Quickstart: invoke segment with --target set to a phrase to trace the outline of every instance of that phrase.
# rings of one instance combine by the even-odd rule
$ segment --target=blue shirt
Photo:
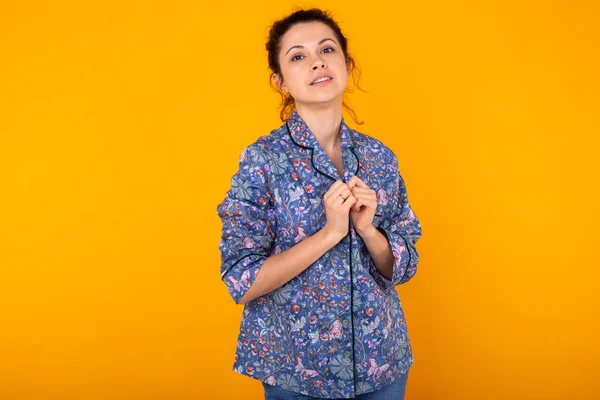
[[[349,128],[342,117],[340,130],[344,177],[338,171],[295,109],[289,119],[279,127],[246,147],[239,158],[239,170],[231,178],[231,188],[216,209],[223,223],[220,245],[222,279],[236,304],[253,282],[265,260],[271,255],[280,253],[322,229],[327,221],[322,197],[336,180],[347,182],[355,174],[370,188],[376,191],[378,204],[373,225],[389,239],[394,258],[393,275],[390,281],[379,273],[362,239],[355,231],[349,216],[349,234],[297,276],[276,290],[248,302],[244,307],[233,368],[237,372],[290,391],[323,398],[349,398],[378,389],[393,382],[408,371],[414,361],[403,310],[395,286],[408,282],[415,274],[419,258],[415,245],[421,235],[421,226],[409,204],[404,181],[400,174],[396,155],[379,140]]]

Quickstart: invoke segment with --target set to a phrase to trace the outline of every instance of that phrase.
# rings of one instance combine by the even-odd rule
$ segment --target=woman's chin
[[[342,97],[341,93],[335,94],[337,93],[323,93],[316,95],[311,98],[311,102],[318,103],[328,103],[337,101],[341,101]]]

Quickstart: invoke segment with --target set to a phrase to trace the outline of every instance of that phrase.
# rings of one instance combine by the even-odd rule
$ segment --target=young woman
[[[216,209],[223,225],[220,243],[222,278],[235,302],[244,306],[234,365],[235,371],[263,382],[266,399],[313,399],[317,398],[402,399],[413,357],[402,307],[395,286],[408,282],[415,274],[419,258],[415,245],[421,234],[420,223],[409,205],[404,181],[399,172],[396,155],[379,140],[349,128],[342,117],[342,99],[354,62],[348,51],[346,38],[329,14],[318,9],[297,11],[273,24],[266,47],[273,80],[283,97],[281,126],[246,147],[240,157],[238,170],[231,180],[231,188]]]

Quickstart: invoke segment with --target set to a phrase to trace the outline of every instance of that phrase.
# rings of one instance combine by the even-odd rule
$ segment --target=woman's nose
[[[324,68],[326,66],[324,62],[321,60],[317,60],[313,65],[313,70],[315,70],[319,68],[319,67],[323,67]]]

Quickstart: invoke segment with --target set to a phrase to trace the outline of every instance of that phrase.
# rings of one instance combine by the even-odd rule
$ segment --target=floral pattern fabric
[[[349,218],[349,234],[301,273],[279,288],[247,303],[244,307],[233,367],[237,372],[281,388],[310,396],[326,398],[352,398],[357,395],[378,390],[406,373],[414,361],[403,309],[395,287],[409,281],[416,273],[419,256],[415,246],[422,233],[420,223],[409,204],[404,180],[400,174],[396,155],[379,140],[349,128],[343,119],[340,127],[343,169],[343,178],[295,109],[289,119],[279,127],[246,147],[240,157],[238,170],[231,179],[231,188],[216,209],[223,225],[219,246],[221,261],[221,277],[236,304],[252,284],[265,260],[270,256],[282,252],[322,229],[327,221],[322,197],[336,180],[347,182],[355,174],[377,193],[378,205],[373,223],[389,240],[394,257],[393,276],[388,280],[378,272],[365,244],[354,229]]]

